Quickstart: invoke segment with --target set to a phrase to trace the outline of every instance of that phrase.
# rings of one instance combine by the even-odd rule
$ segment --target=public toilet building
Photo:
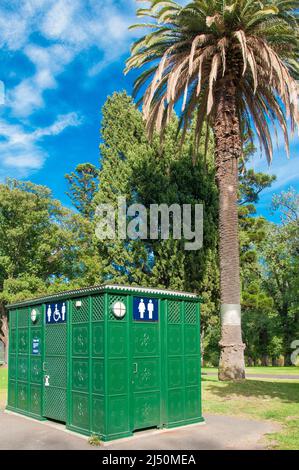
[[[134,431],[154,427],[174,427],[203,421],[201,409],[200,342],[200,298],[195,294],[147,288],[104,285],[60,293],[42,298],[20,302],[9,306],[9,358],[8,409],[41,420],[55,420],[65,423],[68,429],[88,435],[98,434],[104,441],[132,435]]]

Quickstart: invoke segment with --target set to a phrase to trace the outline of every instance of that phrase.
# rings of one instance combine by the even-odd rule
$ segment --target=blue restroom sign
[[[137,321],[158,321],[159,316],[158,313],[158,299],[154,298],[138,297],[133,297],[133,319]]]
[[[33,338],[32,341],[32,354],[35,355],[39,355],[40,353],[40,339],[38,338]]]
[[[67,306],[66,302],[60,302],[62,303],[58,303],[48,304],[46,306],[46,323],[49,324],[61,323],[65,323],[67,318]]]

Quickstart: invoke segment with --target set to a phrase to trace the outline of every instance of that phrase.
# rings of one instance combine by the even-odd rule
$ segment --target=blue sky
[[[124,62],[129,54],[130,44],[137,33],[128,31],[128,26],[135,21],[135,7],[141,5],[133,0],[1,0],[0,11],[0,48],[1,54],[0,77],[5,87],[5,101],[0,106],[0,181],[8,176],[30,180],[50,187],[54,195],[65,204],[70,204],[65,192],[67,188],[64,175],[74,169],[77,164],[88,161],[98,165],[99,153],[101,108],[110,93],[125,89],[131,94],[133,75],[123,76]],[[272,188],[264,193],[258,208],[259,213],[269,216],[268,210],[273,192],[278,192],[290,186],[299,189],[299,174],[298,155],[299,141],[297,136],[291,142],[291,158],[287,160],[282,141],[279,137],[279,148],[275,152],[273,164],[271,168],[257,154],[251,163],[256,170],[269,172],[277,175],[277,181]]]

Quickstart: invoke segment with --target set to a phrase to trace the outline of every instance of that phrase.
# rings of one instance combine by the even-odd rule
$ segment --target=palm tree
[[[292,132],[298,124],[298,89],[296,81],[299,77],[298,58],[298,1],[279,0],[265,1],[243,0],[195,0],[184,7],[171,0],[149,0],[149,7],[139,9],[137,13],[140,17],[151,18],[151,23],[139,24],[132,27],[150,28],[150,32],[135,42],[131,55],[127,62],[126,71],[146,66],[144,70],[135,82],[134,90],[135,94],[143,90],[143,112],[149,136],[153,135],[155,130],[162,135],[171,117],[175,104],[181,105],[180,125],[183,141],[191,120],[195,119],[194,143],[197,149],[203,130],[212,129],[214,134],[216,176],[219,192],[219,234],[221,313],[222,326],[220,348],[219,379],[224,380],[244,378],[244,345],[242,339],[241,324],[238,228],[238,162],[242,155],[244,135],[248,135],[253,141],[256,137],[270,164],[273,152],[272,135],[277,124],[282,130],[288,152],[288,119]]]

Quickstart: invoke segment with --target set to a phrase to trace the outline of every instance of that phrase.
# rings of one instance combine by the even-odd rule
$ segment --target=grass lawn
[[[8,369],[3,367],[0,367],[0,409],[4,407],[6,403],[7,387],[7,375]]]
[[[292,366],[288,367],[265,367],[259,366],[261,367],[248,367],[246,368],[246,372],[252,374],[259,374],[280,375],[298,375],[299,377],[299,367]],[[202,370],[203,373],[208,372],[213,372],[217,373],[217,368],[209,367],[203,367]]]
[[[272,420],[282,425],[281,431],[267,436],[269,447],[277,449],[299,449],[299,380],[257,379],[251,379],[234,383],[230,382],[219,382],[217,377],[208,376],[203,376],[203,413],[221,414],[266,420]]]

